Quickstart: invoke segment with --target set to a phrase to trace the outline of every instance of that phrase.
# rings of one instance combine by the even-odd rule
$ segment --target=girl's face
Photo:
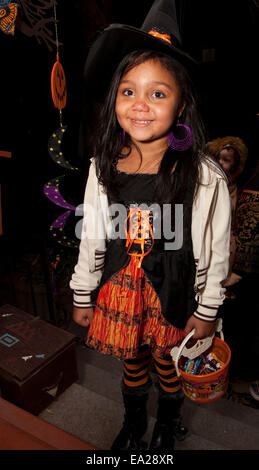
[[[220,165],[227,174],[229,174],[232,172],[235,165],[235,155],[233,150],[232,148],[226,149],[228,148],[224,149],[220,152],[220,153],[217,160]]]
[[[156,141],[160,139],[162,141],[167,140],[167,136],[174,121],[181,113],[184,107],[180,105],[180,91],[179,87],[171,73],[157,60],[149,60],[128,71],[121,79],[118,89],[115,108],[118,121],[121,127],[130,135],[133,142],[140,143]]]

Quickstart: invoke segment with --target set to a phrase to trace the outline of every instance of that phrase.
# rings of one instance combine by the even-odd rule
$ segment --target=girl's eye
[[[164,98],[166,96],[164,92],[157,90],[155,90],[154,92],[153,90],[152,97],[157,98]]]
[[[123,95],[128,96],[133,96],[134,93],[133,90],[129,89],[124,89],[122,92]]]

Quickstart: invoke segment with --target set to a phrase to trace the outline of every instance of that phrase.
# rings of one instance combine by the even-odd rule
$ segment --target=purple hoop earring
[[[124,129],[123,128],[122,134],[122,138],[124,144],[125,138],[126,133]]]
[[[184,127],[187,133],[187,135],[183,138],[185,139],[177,139],[174,135],[171,131],[168,135],[168,143],[169,145],[173,150],[182,151],[186,150],[191,147],[193,142],[191,130],[189,126],[182,124],[178,124],[175,126],[180,127]]]

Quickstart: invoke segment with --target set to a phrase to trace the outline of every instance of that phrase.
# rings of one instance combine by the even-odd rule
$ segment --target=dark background
[[[12,159],[0,158],[0,181],[2,185],[3,225],[5,235],[14,246],[28,242],[31,238],[48,236],[48,226],[63,210],[52,204],[43,194],[43,185],[57,175],[67,174],[62,192],[69,203],[81,204],[89,155],[83,155],[79,140],[79,130],[82,113],[82,82],[83,66],[89,45],[97,31],[112,22],[125,23],[140,27],[151,5],[152,0],[132,0],[124,2],[118,0],[96,1],[85,0],[71,1],[60,0],[57,4],[58,29],[60,42],[60,58],[66,74],[68,94],[67,104],[63,114],[63,123],[68,126],[63,143],[64,154],[71,163],[79,166],[81,170],[77,175],[59,167],[51,160],[47,150],[48,138],[59,126],[59,116],[51,100],[50,79],[52,67],[56,59],[55,46],[51,51],[44,43],[39,44],[34,37],[28,37],[17,28],[13,37],[0,32],[1,62],[1,108],[0,149],[12,152]],[[256,0],[178,0],[177,5],[184,50],[200,61],[197,83],[200,100],[200,108],[210,139],[227,135],[240,136],[250,150],[244,178],[250,175],[258,159],[257,137],[258,133],[258,118],[256,65],[258,54],[257,40],[258,18],[258,4]],[[214,61],[203,61],[204,50],[215,49]]]

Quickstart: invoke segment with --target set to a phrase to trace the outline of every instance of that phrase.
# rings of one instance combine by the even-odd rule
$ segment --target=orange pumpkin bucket
[[[217,336],[207,338],[204,340],[198,340],[194,347],[189,349],[184,347],[194,333],[194,329],[183,341],[180,347],[173,348],[171,352],[172,357],[175,362],[176,371],[181,381],[182,389],[184,393],[190,400],[202,403],[206,403],[215,401],[222,397],[227,392],[229,377],[229,365],[231,357],[231,351],[226,342],[222,339],[223,333],[221,338],[215,337]],[[221,363],[223,363],[222,367],[216,371],[203,375],[196,375],[188,373],[181,369],[183,362],[183,356],[188,357],[192,359],[197,358],[206,350],[206,354],[214,353]]]

